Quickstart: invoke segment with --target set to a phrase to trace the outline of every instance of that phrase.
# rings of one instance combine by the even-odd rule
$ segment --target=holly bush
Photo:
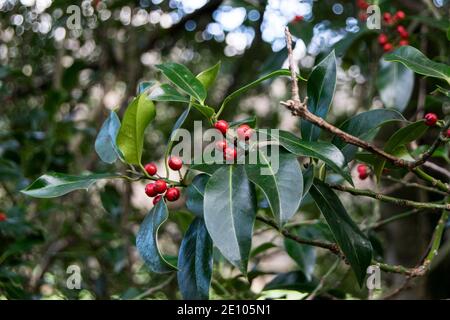
[[[92,251],[108,257],[121,254],[117,249],[117,241],[134,242],[139,256],[145,264],[144,270],[123,269],[139,279],[147,277],[146,268],[151,271],[150,276],[161,274],[160,286],[152,287],[147,291],[125,292],[120,298],[143,298],[172,285],[176,276],[178,293],[163,296],[188,299],[231,298],[315,298],[378,297],[389,292],[370,285],[378,282],[377,274],[404,276],[405,284],[428,274],[438,258],[448,222],[450,188],[448,181],[450,67],[446,57],[430,58],[409,43],[417,41],[402,24],[409,16],[402,11],[392,10],[383,15],[383,26],[381,32],[365,29],[326,48],[312,68],[299,68],[292,46],[293,39],[307,39],[307,21],[297,16],[285,31],[288,68],[278,67],[244,84],[217,100],[217,89],[224,77],[221,61],[215,61],[206,69],[196,74],[186,65],[176,62],[166,62],[154,65],[161,75],[141,82],[126,108],[109,111],[91,146],[77,145],[89,152],[76,160],[80,162],[91,160],[94,149],[102,164],[92,165],[97,171],[74,172],[63,164],[67,158],[42,167],[51,169],[20,190],[24,199],[39,198],[38,207],[48,215],[56,215],[69,205],[50,198],[63,197],[72,192],[81,198],[70,211],[92,210],[92,216],[83,221],[86,237],[93,236]],[[361,62],[350,49],[370,46],[375,43],[378,54],[367,97],[377,97],[377,107],[337,118],[331,110],[342,70],[348,58]],[[391,244],[382,239],[384,228],[410,217],[426,213],[433,215],[433,229],[425,252],[417,252],[417,265],[390,264],[385,251]],[[256,90],[268,90],[267,84],[281,79],[289,94],[275,106],[282,112],[288,112],[298,125],[288,130],[268,125],[265,118],[256,114],[237,119],[230,116],[231,109]],[[39,230],[20,212],[0,215],[0,232],[8,239],[0,261],[9,260],[11,267],[20,264],[20,253],[45,239],[52,230]],[[154,156],[150,153],[158,148],[147,137],[163,123],[160,116],[168,105],[178,107],[179,115],[170,125],[171,129],[162,152]],[[111,230],[115,220],[139,222],[139,227],[128,233],[120,228],[104,237],[92,232],[90,224],[100,215],[92,205],[106,208],[110,215],[101,225],[104,230]],[[21,274],[0,269],[0,288],[5,297],[24,297]],[[264,259],[280,252],[295,262],[295,266],[274,273],[262,266]],[[149,210],[144,216],[132,215],[130,190],[139,190]],[[1,159],[2,178],[16,179],[19,171],[14,161]],[[72,245],[75,240],[69,236],[56,241],[46,249],[48,255]],[[64,148],[64,136],[70,136],[63,123],[51,128],[54,140]],[[418,106],[411,112],[415,78],[419,83]],[[42,276],[36,268],[28,283],[34,289]],[[194,121],[198,119],[208,134],[196,136]],[[380,216],[380,206],[406,211]],[[32,155],[39,163],[40,154],[58,152],[57,147]],[[356,8],[364,13],[369,5],[363,1],[357,1]],[[399,189],[413,189],[420,197],[406,193],[394,194]],[[434,20],[416,17],[420,23],[431,27]],[[123,270],[119,261],[111,269]],[[163,159],[163,167],[155,162],[158,157]],[[66,234],[70,234],[70,226],[64,226]],[[74,222],[80,223],[80,216],[75,216]],[[251,289],[263,283],[261,290]],[[193,131],[193,137],[182,135]],[[127,205],[120,208],[119,199]],[[60,295],[71,298],[71,292]],[[435,27],[443,34],[442,25]]]

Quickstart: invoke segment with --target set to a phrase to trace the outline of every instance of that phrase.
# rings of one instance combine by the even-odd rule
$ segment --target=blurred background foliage
[[[384,106],[376,83],[383,51],[377,43],[378,30],[367,30],[359,1],[258,0],[108,0],[104,1],[0,0],[0,210],[5,218],[0,224],[0,298],[49,299],[180,298],[174,276],[150,274],[138,256],[134,244],[138,226],[151,205],[139,183],[111,182],[98,185],[86,192],[75,192],[58,199],[30,199],[18,192],[31,181],[48,171],[75,173],[119,170],[101,162],[94,151],[95,137],[109,110],[116,109],[121,114],[141,81],[162,80],[154,67],[157,63],[171,61],[185,64],[196,74],[220,60],[222,64],[219,78],[209,96],[208,105],[217,106],[226,95],[262,75],[287,65],[283,28],[288,24],[296,39],[295,58],[302,74],[307,76],[313,65],[334,48],[339,58],[337,90],[329,120],[337,124],[358,112]],[[277,234],[256,225],[254,260],[248,282],[219,257],[214,270],[211,298],[303,298],[310,288],[304,286],[306,273],[319,279],[333,267],[327,290],[321,297],[367,298],[369,293],[358,289],[347,266],[339,265],[323,252],[284,243]],[[372,1],[381,6],[383,12],[406,11],[405,25],[410,33],[410,43],[434,60],[449,63],[449,5],[447,0],[401,0],[397,1]],[[279,101],[290,95],[286,79],[276,79],[263,85],[234,101],[222,117],[230,121],[256,115],[259,127],[276,127],[299,132],[297,120],[279,106]],[[380,254],[391,263],[417,264],[426,247],[436,216],[418,216],[385,228],[372,236]],[[450,105],[442,97],[429,94],[436,83],[411,75],[414,90],[395,83],[399,95],[411,91],[400,111],[408,118],[420,118],[426,109],[442,115]],[[173,123],[183,110],[179,105],[158,103],[156,121],[147,132],[143,160],[161,162]],[[448,271],[450,248],[448,242],[443,248],[443,253],[429,278],[417,281],[402,297],[450,297]],[[172,205],[170,220],[161,234],[164,251],[175,257],[183,233],[193,217],[185,211],[184,198]],[[358,223],[370,217],[390,216],[399,208],[383,206],[369,200],[359,201],[343,198],[344,202]],[[312,221],[315,227],[301,228],[300,232],[322,237],[318,211],[308,200],[296,219]],[[73,263],[80,266],[83,278],[81,290],[68,290],[66,268]],[[402,276],[383,275],[383,290],[370,293],[374,298],[403,283]],[[79,7],[81,28],[69,28],[73,20],[71,5]],[[429,193],[411,194],[397,189],[391,191],[422,200],[431,199]],[[437,162],[448,167],[448,149],[443,149]],[[192,129],[192,120],[202,117],[192,111],[184,127]],[[287,256],[283,247],[294,246]],[[393,85],[389,76],[382,84]],[[373,181],[365,181],[363,186],[372,187]],[[394,30],[383,30],[392,36]]]

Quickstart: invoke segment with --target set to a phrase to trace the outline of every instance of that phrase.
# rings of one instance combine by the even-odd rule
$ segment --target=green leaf
[[[209,179],[209,174],[200,174],[194,177],[192,182],[187,188],[187,193],[186,208],[193,213],[198,217],[203,217],[203,204],[205,188],[207,183]]]
[[[150,100],[157,101],[163,101],[176,102],[189,103],[190,101],[189,97],[183,96],[179,93],[174,88],[167,84],[161,84],[161,85],[155,88],[150,92],[149,96]]]
[[[394,155],[401,158],[405,158],[407,160],[413,160],[407,151],[406,145],[413,141],[418,139],[425,134],[429,127],[424,124],[426,123],[422,120],[410,124],[407,126],[400,129],[393,134],[386,143],[384,147],[384,151]],[[375,164],[374,169],[375,174],[378,179],[381,175],[386,163],[386,161],[382,159],[378,159],[380,160]]]
[[[250,257],[251,258],[252,258],[272,248],[276,248],[277,246],[271,242],[265,242],[255,248],[251,250]]]
[[[367,140],[373,136],[373,132],[382,125],[395,121],[407,121],[397,110],[383,109],[376,109],[360,113],[344,121],[339,128],[344,131],[362,139]],[[348,144],[338,137],[334,137],[332,143],[342,150],[347,163],[353,160],[358,149],[358,147]]]
[[[180,248],[178,260],[178,271],[177,275],[179,288],[182,295],[183,299],[194,300],[205,300],[209,298],[209,290],[211,279],[213,264],[213,248],[212,241],[206,229],[204,221],[200,218],[196,218],[191,224],[182,241]]]
[[[208,175],[213,175],[215,171],[216,171],[223,166],[222,164],[218,164],[214,163],[210,164],[202,163],[198,163],[200,164],[195,164],[191,165],[190,169],[192,170],[196,170],[207,174]]]
[[[306,196],[309,191],[310,188],[313,183],[314,177],[314,165],[312,164],[310,164],[307,169],[303,171],[302,176],[303,174],[303,198]]]
[[[176,270],[176,268],[172,265],[162,256],[158,246],[158,242],[157,237],[159,228],[168,218],[168,210],[165,202],[161,200],[152,208],[145,218],[141,225],[136,238],[136,245],[138,252],[152,272],[160,273],[164,273]]]
[[[154,86],[157,82],[152,80],[153,81],[144,81],[140,83],[139,84],[137,88],[137,95],[140,95],[144,93],[149,89]]]
[[[258,152],[258,159],[257,164],[245,164],[245,170],[249,179],[262,190],[267,199],[278,224],[281,226],[285,223],[296,213],[301,201],[303,193],[303,179],[301,169],[296,157],[290,153],[280,150],[279,156],[276,165],[270,162],[266,150],[260,148]]]
[[[296,262],[298,266],[304,273],[309,281],[313,274],[316,261],[316,250],[313,246],[303,245],[298,243],[293,240],[286,238],[284,240],[284,244],[286,251],[291,258]],[[312,235],[307,228],[298,228],[295,233],[299,236],[305,239],[314,239]]]
[[[213,66],[199,73],[196,77],[203,85],[206,90],[208,90],[212,85],[215,81],[220,70],[221,64],[220,60],[218,63],[217,63]]]
[[[49,198],[58,197],[75,190],[83,189],[87,190],[93,183],[100,179],[117,178],[117,175],[111,174],[93,174],[81,176],[77,176],[60,173],[48,173],[38,178],[34,182],[21,192],[26,195],[38,198]]]
[[[144,132],[149,123],[155,118],[156,112],[153,102],[147,98],[143,93],[133,100],[127,108],[124,115],[117,139],[117,145],[122,153],[126,162],[132,164],[140,165],[144,140]]]
[[[388,62],[382,59],[380,62],[380,67],[376,81],[376,84],[382,101],[387,108],[394,108],[402,113],[407,106],[410,100],[414,85],[414,73],[403,65],[398,63]]]
[[[415,72],[422,75],[439,78],[443,79],[450,83],[450,66],[442,63],[438,63],[433,61],[429,59],[421,52],[417,49],[413,47],[409,46],[402,46],[390,54],[385,56],[385,60],[390,61],[399,62],[403,64]]]
[[[109,117],[105,121],[102,126],[97,136],[95,143],[95,149],[101,160],[107,163],[114,163],[120,156],[120,152],[117,146],[116,141],[119,130],[121,125],[120,120],[115,112],[111,110]]]
[[[370,265],[372,257],[372,247],[370,242],[350,217],[337,196],[328,186],[316,178],[313,185],[309,191],[316,204],[328,223],[336,241],[349,263],[356,276],[361,287],[365,278],[367,267]]]
[[[293,272],[283,273],[279,274],[264,287],[263,291],[284,289],[287,290],[294,290],[304,292],[310,292],[314,290],[318,285],[317,280],[313,279],[312,281],[307,278],[305,274],[301,271],[291,271]]]
[[[229,126],[230,128],[239,126],[243,124],[246,124],[253,128],[257,127],[256,126],[256,117],[254,116],[247,118],[241,120],[229,122]]]
[[[168,79],[180,89],[200,102],[203,103],[206,97],[206,92],[205,88],[201,82],[192,74],[188,68],[183,65],[175,63],[164,63],[156,66]]]
[[[251,247],[252,234],[256,213],[256,199],[254,190],[247,177],[243,165],[224,165],[213,174],[207,183],[204,196],[204,217],[207,229],[215,245],[226,259],[241,270],[245,274],[247,270],[248,259]]]
[[[309,77],[307,85],[308,105],[309,111],[322,118],[326,118],[334,95],[336,84],[336,59],[334,50],[315,67]],[[319,137],[321,129],[311,123],[306,121],[302,121],[301,128],[302,138],[307,141],[316,141]]]
[[[209,106],[203,105],[204,106],[194,103],[191,105],[204,116],[206,117],[204,118],[210,119],[215,114],[215,110]]]
[[[267,134],[273,141],[277,142],[287,150],[292,153],[298,156],[304,156],[319,159],[325,162],[332,170],[341,175],[349,182],[353,184],[350,174],[343,168],[345,164],[345,158],[341,151],[333,144],[326,142],[312,142],[303,140],[289,132],[279,130],[278,135],[269,130]]]

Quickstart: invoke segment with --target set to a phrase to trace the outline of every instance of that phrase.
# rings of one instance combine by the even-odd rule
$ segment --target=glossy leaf
[[[156,81],[144,81],[140,83],[139,84],[137,88],[137,95],[139,95],[146,92],[149,89],[157,83]]]
[[[387,108],[393,108],[401,112],[405,110],[410,100],[414,85],[414,73],[402,64],[380,60],[380,67],[376,81],[376,84],[382,101]]]
[[[258,153],[258,159],[257,164],[245,164],[245,170],[247,175],[250,180],[262,190],[269,203],[277,222],[280,226],[287,222],[296,212],[300,204],[303,194],[303,179],[300,166],[295,155],[280,150],[278,162],[274,168],[274,163],[271,163],[266,151],[263,148]]]
[[[340,129],[355,136],[367,141],[374,134],[372,134],[376,129],[385,124],[395,121],[407,121],[398,111],[390,109],[376,109],[360,113],[344,121],[340,127]],[[335,137],[332,142],[335,145],[341,150],[345,157],[347,163],[353,160],[358,149],[357,147],[346,143],[341,139]]]
[[[313,246],[303,245],[296,242],[290,239],[286,238],[284,240],[284,246],[288,254],[297,264],[299,268],[303,271],[306,276],[309,281],[313,274],[315,266],[316,260],[316,250]],[[296,232],[300,237],[309,239],[313,239],[310,234],[306,228],[299,228]]]
[[[194,103],[191,105],[205,117],[205,118],[210,119],[215,114],[215,110],[212,108],[208,106],[204,105],[204,106]]]
[[[49,198],[58,197],[75,190],[85,189],[86,191],[95,181],[102,179],[114,178],[118,176],[111,174],[94,174],[79,176],[70,175],[61,173],[48,173],[38,178],[34,182],[21,192],[26,195],[38,198]]]
[[[310,193],[316,204],[328,223],[336,241],[349,263],[356,276],[361,287],[366,275],[366,271],[371,262],[372,256],[372,247],[370,242],[350,217],[337,196],[328,186],[316,178],[310,190]]]
[[[252,234],[256,213],[256,201],[254,189],[246,176],[243,165],[224,165],[213,174],[207,183],[204,196],[204,217],[207,229],[215,245],[226,259],[241,270],[245,274],[247,270],[248,259],[251,247]]]
[[[198,217],[203,217],[203,204],[205,188],[207,183],[209,179],[209,175],[205,174],[200,174],[194,177],[192,182],[187,188],[187,193],[186,208],[193,213]]]
[[[130,164],[134,164],[139,165],[141,162],[142,151],[144,142],[144,132],[149,123],[155,118],[156,112],[153,102],[146,97],[146,95],[140,95],[134,99],[127,108],[124,115],[117,139],[117,145],[122,153],[126,162]]]
[[[200,164],[195,164],[191,165],[190,169],[199,171],[211,176],[216,171],[223,166],[222,164],[218,164],[214,163],[210,164],[202,163],[198,163]]]
[[[221,64],[220,60],[218,63],[217,63],[213,66],[199,73],[196,77],[203,85],[206,90],[207,90],[212,86],[215,81],[220,70]]]
[[[213,248],[212,241],[208,233],[202,218],[196,218],[191,224],[186,233],[181,243],[178,260],[178,271],[177,275],[179,288],[182,295],[183,299],[196,300],[203,300],[208,299],[213,265]]]
[[[422,75],[439,78],[443,79],[450,83],[450,66],[442,63],[435,62],[429,59],[421,52],[417,49],[413,47],[409,46],[402,46],[390,54],[386,55],[384,59],[388,61],[399,62],[403,64],[415,72]]]
[[[188,106],[188,108],[186,108],[178,118],[173,127],[172,126],[171,137],[171,141],[176,132],[183,124],[187,118],[190,112],[191,108],[191,106]]]
[[[303,174],[303,198],[306,196],[309,191],[310,188],[313,183],[314,177],[314,165],[310,164],[307,169],[303,171],[302,176]]]
[[[152,208],[145,218],[141,225],[136,238],[136,246],[139,253],[145,263],[150,269],[153,272],[164,273],[176,270],[176,268],[172,265],[162,256],[158,246],[158,231],[160,227],[168,218],[168,210],[165,202],[161,200]]]
[[[311,280],[310,281],[302,271],[293,271],[291,272],[283,273],[279,274],[264,287],[263,291],[274,290],[295,290],[303,292],[310,292],[314,290],[318,284],[316,279]]]
[[[386,143],[384,147],[384,151],[386,152],[407,160],[413,160],[407,151],[408,150],[404,147],[411,142],[418,139],[425,134],[429,127],[425,125],[425,121],[419,121],[412,123],[407,126],[400,129],[393,134]],[[378,179],[380,177],[384,168],[386,161],[382,159],[378,159],[380,160],[375,164],[374,171]]]
[[[149,95],[150,100],[157,101],[163,101],[176,102],[189,103],[190,99],[186,96],[181,95],[181,94],[168,84],[161,84],[161,85],[153,89]]]
[[[333,50],[329,55],[318,64],[316,65],[308,79],[307,87],[308,103],[308,108],[312,113],[325,119],[328,113],[333,98],[336,85],[336,60],[335,53]],[[309,141],[315,141],[319,138],[320,132],[320,128],[306,121],[302,121],[301,126],[302,139]]]
[[[121,125],[120,120],[116,113],[113,111],[111,111],[109,117],[105,121],[102,126],[97,136],[95,143],[95,149],[101,160],[107,163],[114,163],[120,156],[120,152],[117,146],[116,141],[119,130]]]
[[[344,167],[345,163],[345,158],[341,151],[333,144],[326,142],[310,142],[302,139],[289,132],[279,130],[278,134],[268,131],[267,136],[273,141],[277,142],[287,150],[292,153],[298,156],[304,156],[319,159],[326,163],[331,169],[345,178],[348,182],[353,183],[348,172]]]
[[[156,66],[168,79],[180,89],[200,102],[204,102],[206,95],[206,91],[204,87],[200,81],[194,76],[188,68],[183,65],[175,63],[164,63]]]

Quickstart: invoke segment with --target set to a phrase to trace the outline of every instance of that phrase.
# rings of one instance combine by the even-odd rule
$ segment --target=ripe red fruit
[[[145,188],[145,193],[148,195],[146,196],[153,197],[155,196],[159,193],[156,191],[155,184],[153,183],[149,183],[151,184],[147,184]]]
[[[363,12],[360,12],[359,15],[359,20],[364,22],[365,21],[366,21],[368,17],[367,13]]]
[[[216,142],[216,149],[222,151],[226,149],[227,147],[227,142],[224,138],[224,140],[219,140],[221,141]]]
[[[400,10],[401,11],[397,11],[395,15],[395,18],[399,20],[401,20],[405,19],[406,15],[405,12],[404,12]]]
[[[218,130],[224,135],[225,135],[229,127],[229,125],[227,121],[223,120],[218,120],[214,125],[214,127]]]
[[[409,37],[409,33],[408,32],[405,28],[404,26],[400,25],[398,26],[397,27],[397,31],[400,35],[403,38],[407,38]]]
[[[151,176],[155,175],[157,171],[157,166],[153,163],[148,163],[150,164],[146,164],[144,168],[147,173]]]
[[[181,159],[177,157],[170,157],[168,161],[168,164],[171,169],[176,171],[181,169],[183,163]]]
[[[246,140],[250,139],[250,138],[253,133],[253,131],[248,125],[244,124],[240,126],[239,126],[237,130],[237,134],[239,139],[242,140]]]
[[[369,6],[369,4],[364,0],[357,0],[357,6],[361,9],[366,10]]]
[[[303,19],[303,16],[299,15],[296,15],[293,20],[293,22],[298,22],[303,21],[304,17]]]
[[[156,196],[153,200],[153,204],[155,205],[163,198],[161,197],[163,196],[160,195]]]
[[[367,173],[367,165],[363,164],[359,164],[357,167],[357,170],[359,174],[366,173]]]
[[[409,41],[405,39],[403,39],[399,41],[399,45],[401,46],[405,46],[409,45]]]
[[[160,194],[165,192],[167,189],[167,185],[165,181],[163,180],[158,180],[154,183],[156,192]]]
[[[384,52],[389,52],[393,50],[393,45],[390,43],[386,43],[383,47]]]
[[[359,179],[364,180],[368,177],[368,174],[366,173],[359,173]]]
[[[385,22],[389,24],[392,23],[392,15],[388,12],[387,12],[383,14],[383,18]]]
[[[379,35],[378,40],[379,44],[382,45],[386,44],[388,41],[389,40],[386,34],[383,33]]]
[[[428,113],[424,116],[425,122],[425,124],[428,126],[434,126],[438,120],[438,118],[436,114],[434,113]]]
[[[165,195],[166,199],[169,201],[174,201],[178,200],[180,196],[180,192],[179,189],[175,188],[176,187],[172,187],[168,189]]]
[[[7,219],[7,215],[4,213],[0,213],[0,222],[6,221]]]
[[[229,161],[233,160],[237,158],[237,152],[236,148],[232,148],[228,147],[223,151],[225,160]]]
[[[449,128],[446,132],[445,136],[447,137],[445,138],[450,138],[450,130]]]

